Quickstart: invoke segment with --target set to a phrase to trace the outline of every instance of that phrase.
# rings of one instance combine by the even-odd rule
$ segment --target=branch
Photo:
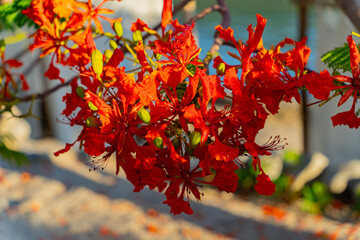
[[[45,91],[41,93],[33,94],[26,96],[13,99],[5,100],[5,102],[13,102],[11,101],[26,102],[31,101],[35,99],[43,99],[54,92],[64,87],[69,85],[77,76],[76,77],[72,77],[72,78],[68,80],[63,83],[56,86]]]
[[[191,24],[193,22],[199,21],[198,20],[203,18],[210,13],[214,11],[220,11],[221,7],[219,4],[216,4],[206,8],[201,12],[199,13],[195,16],[194,16],[187,21],[186,24]]]
[[[338,5],[344,12],[354,24],[358,31],[360,31],[360,2],[357,0],[335,0]]]
[[[229,27],[230,25],[231,18],[229,10],[225,0],[217,0],[218,4],[220,7],[218,10],[222,17],[221,26],[225,29]],[[208,52],[208,55],[212,56],[217,52],[219,51],[220,47],[224,42],[224,40],[223,39],[219,37],[219,34],[217,30],[215,33],[213,45],[211,47]],[[206,57],[204,60],[204,63],[206,69],[212,58]]]

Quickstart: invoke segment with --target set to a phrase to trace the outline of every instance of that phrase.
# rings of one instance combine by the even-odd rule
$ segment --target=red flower
[[[263,172],[257,176],[257,182],[255,186],[255,190],[260,194],[270,196],[268,195],[272,195],[275,191],[275,188],[276,186],[264,172]]]
[[[172,163],[164,163],[167,167],[168,173],[171,177],[167,180],[170,180],[170,183],[165,193],[167,200],[163,203],[167,203],[171,207],[171,211],[174,215],[183,212],[190,214],[192,213],[192,209],[190,212],[189,195],[192,193],[197,200],[201,200],[201,194],[198,188],[199,187],[198,183],[204,183],[198,178],[204,177],[203,171],[199,170],[199,165],[190,171],[190,160],[186,158],[186,161],[182,163],[175,163],[175,165]],[[189,201],[183,201],[185,197]]]
[[[333,79],[342,83],[346,83],[346,85],[337,88],[348,88],[339,101],[338,106],[340,106],[343,104],[353,95],[353,101],[352,106],[350,110],[345,112],[339,113],[331,118],[334,126],[339,125],[346,125],[352,128],[358,128],[360,125],[360,118],[357,117],[355,113],[355,106],[356,100],[360,86],[360,54],[358,49],[350,34],[347,39],[349,45],[350,55],[350,63],[353,77],[344,76],[338,75],[340,76],[334,76]]]
[[[171,35],[167,42],[159,40],[154,41],[155,46],[154,53],[160,54],[169,60],[162,60],[157,62],[162,66],[160,73],[160,77],[163,82],[169,87],[176,89],[177,85],[183,81],[186,78],[191,75],[186,66],[189,64],[192,64],[196,66],[203,65],[195,60],[202,49],[199,49],[191,32],[194,26],[195,25],[185,25],[182,32],[177,32]]]

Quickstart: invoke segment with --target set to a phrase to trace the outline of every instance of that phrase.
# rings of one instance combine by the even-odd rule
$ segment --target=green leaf
[[[350,55],[349,48],[348,44],[344,44],[344,46],[342,47],[336,48],[324,54],[321,59],[328,67],[337,70],[337,69],[345,71],[350,71],[351,73],[350,59]]]
[[[301,154],[295,151],[288,150],[286,151],[285,152],[283,157],[283,161],[288,164],[292,166],[296,166],[300,163],[301,159]]]
[[[311,202],[315,202],[315,200],[316,200],[314,195],[310,187],[309,186],[305,186],[302,191],[303,197],[305,199]]]
[[[320,211],[318,204],[316,202],[310,201],[306,199],[303,199],[302,203],[301,204],[301,209],[304,211],[311,213],[319,213]]]
[[[15,28],[24,26],[26,24],[29,26],[34,24],[34,22],[25,15],[21,13],[21,11],[26,9],[30,6],[31,0],[14,0],[10,3],[8,3],[0,5],[0,31],[5,30],[15,30]]]
[[[327,188],[326,184],[323,184],[325,183],[319,181],[315,181],[312,185],[311,187],[314,194],[316,198],[316,199],[320,199],[322,197],[327,194]]]
[[[23,153],[16,151],[10,149],[6,147],[6,146],[3,142],[2,143],[0,138],[0,140],[0,155],[1,159],[9,162],[10,163],[15,164],[19,166],[21,166],[25,164],[29,164],[29,160],[27,156]]]

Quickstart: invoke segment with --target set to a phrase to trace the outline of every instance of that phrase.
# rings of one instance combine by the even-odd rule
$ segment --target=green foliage
[[[333,69],[336,70],[350,71],[351,73],[350,60],[350,55],[349,48],[348,44],[344,44],[344,46],[342,47],[336,48],[324,54],[321,59],[328,67]]]
[[[288,151],[285,151],[283,158],[284,163],[288,164],[293,167],[297,166],[300,162],[302,157],[301,154],[295,151],[290,150],[286,150]]]
[[[6,161],[11,162],[9,163],[15,164],[19,166],[30,163],[29,162],[29,160],[27,156],[23,153],[13,150],[9,149],[6,145],[4,141],[5,138],[10,138],[9,136],[5,137],[4,136],[0,136],[0,159]]]
[[[332,197],[328,191],[327,186],[325,183],[319,181],[315,181],[311,186],[305,186],[302,191],[303,199],[302,204],[302,208],[303,210],[308,212],[317,213],[323,210],[325,206],[326,206],[331,203],[332,199]]]
[[[247,163],[248,166],[244,168],[240,168],[234,172],[237,174],[238,178],[238,190],[240,191],[244,189],[244,190],[248,191],[249,189],[253,189],[253,187],[256,183],[256,177],[258,173],[253,169],[251,160],[250,159]]]
[[[187,64],[186,67],[189,72],[193,75],[195,75],[195,73],[197,69],[197,67],[195,65],[191,64]]]
[[[276,184],[276,189],[275,194],[281,195],[279,194],[284,194],[289,191],[289,189],[291,182],[291,178],[290,176],[285,174],[281,174],[274,182],[275,186]]]
[[[25,15],[21,13],[21,11],[29,7],[31,2],[31,0],[13,0],[12,2],[3,4],[0,5],[0,31],[5,30],[13,30],[17,27],[21,27],[27,24],[29,26],[33,24],[33,21],[30,19]]]

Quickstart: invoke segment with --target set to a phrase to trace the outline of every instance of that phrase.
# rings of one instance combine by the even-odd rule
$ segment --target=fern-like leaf
[[[342,47],[336,48],[324,54],[321,59],[328,67],[334,70],[350,71],[351,73],[350,59],[350,55],[349,48],[348,44],[344,44],[344,46]]]

